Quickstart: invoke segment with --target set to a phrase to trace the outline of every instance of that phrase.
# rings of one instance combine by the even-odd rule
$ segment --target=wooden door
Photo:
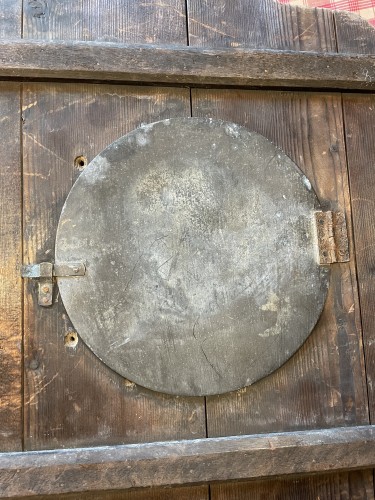
[[[374,154],[375,101],[371,94],[343,94],[332,89],[322,92],[269,89],[257,90],[176,86],[148,86],[105,83],[67,82],[49,81],[0,82],[0,143],[2,260],[0,365],[0,436],[2,451],[21,451],[137,443],[365,425],[372,423],[374,403],[373,391],[372,286],[374,177],[371,164]],[[146,390],[112,372],[78,339],[57,292],[51,309],[38,307],[34,282],[20,283],[19,264],[50,260],[54,254],[54,242],[59,214],[70,188],[88,162],[108,144],[141,124],[172,117],[209,117],[232,121],[264,135],[294,160],[311,181],[324,209],[345,211],[349,228],[351,262],[333,265],[328,299],[318,324],[304,346],[279,370],[252,386],[225,395],[205,397],[175,397]],[[302,51],[373,53],[375,34],[362,22],[324,10],[307,10],[278,5],[271,0],[186,0],[157,1],[105,0],[54,2],[45,0],[1,1],[0,34],[5,38],[82,40],[183,45],[215,48],[240,47]],[[371,470],[331,473],[324,475],[269,481],[218,484],[128,492],[67,493],[59,498],[205,499],[292,498],[374,498],[373,474]]]

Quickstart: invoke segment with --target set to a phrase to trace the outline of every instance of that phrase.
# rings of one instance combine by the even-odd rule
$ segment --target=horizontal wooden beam
[[[0,498],[85,491],[114,490],[199,484],[224,481],[272,478],[281,476],[344,470],[371,468],[375,466],[375,426],[356,427],[234,437],[212,438],[185,441],[164,442],[106,447],[0,454]]]
[[[59,79],[134,82],[143,83],[234,86],[249,87],[283,87],[375,90],[375,56],[326,53],[239,49],[210,49],[180,46],[132,45],[96,42],[55,41],[51,42],[32,40],[1,40],[0,45],[0,77],[43,79]]]

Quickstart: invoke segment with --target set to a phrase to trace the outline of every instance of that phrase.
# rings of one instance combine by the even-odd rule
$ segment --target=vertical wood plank
[[[345,135],[352,202],[354,234],[363,331],[363,337],[370,416],[370,422],[374,424],[375,414],[375,353],[374,312],[373,300],[374,294],[373,279],[373,262],[375,258],[373,250],[373,239],[374,235],[373,222],[375,214],[373,189],[375,181],[375,173],[372,168],[375,153],[374,144],[374,127],[375,121],[374,110],[375,102],[372,96],[353,95],[343,95],[343,105],[345,125]],[[338,52],[360,54],[375,54],[375,30],[368,22],[356,15],[345,12],[334,12]],[[367,76],[367,69],[363,68],[364,76]]]
[[[220,435],[319,427],[368,422],[368,414],[358,298],[353,260],[348,264],[333,266],[330,291],[325,309],[315,330],[300,351],[276,373],[251,387],[227,395],[207,399],[208,436]],[[301,167],[312,182],[324,206],[344,209],[349,223],[351,217],[345,155],[343,124],[340,96],[232,91],[217,91],[195,90],[193,94],[193,115],[214,117],[239,123],[266,136],[279,146]],[[301,9],[276,3],[271,0],[262,2],[240,0],[236,2],[188,0],[188,20],[191,45],[266,48],[337,52],[334,14],[326,10]],[[276,490],[265,484],[262,491],[250,484],[240,486],[232,485],[211,486],[211,499],[280,498],[301,497],[285,485]],[[344,498],[348,491],[372,491],[372,475],[335,475],[327,477],[328,485],[317,498]],[[316,498],[317,487],[307,480],[303,482],[303,498]]]
[[[25,38],[34,38],[48,40],[58,39],[67,40],[90,40],[115,42],[179,44],[186,45],[187,38],[186,23],[185,0],[169,0],[165,2],[157,0],[138,1],[130,0],[69,0],[69,2],[61,2],[45,0],[24,0],[24,21],[23,26]]]
[[[18,272],[22,257],[21,220],[21,194],[20,117],[20,84],[0,83],[0,251],[0,451],[17,451],[22,450],[22,283]],[[22,0],[0,0],[0,38],[21,38],[21,20]]]
[[[333,265],[328,299],[322,315],[313,333],[299,351],[278,371],[251,387],[226,395],[207,398],[207,424],[209,436],[217,436],[324,427],[368,423],[368,412],[359,309],[354,263],[353,258],[350,263]],[[193,90],[193,116],[207,116],[235,122],[266,136],[287,153],[307,175],[325,209],[344,210],[350,227],[351,217],[345,157],[341,100],[340,95],[222,90]],[[338,481],[342,488],[350,488],[345,478],[332,477],[331,481]],[[229,485],[222,491],[229,492],[234,486]],[[367,483],[357,487],[369,488]],[[212,499],[216,497],[212,488]],[[356,476],[358,482],[363,476]],[[225,498],[232,498],[229,493]]]
[[[301,50],[307,51],[316,50],[323,52],[330,51],[336,51],[336,43],[332,11],[319,9],[308,9],[279,4],[273,0],[238,0],[234,1],[222,0],[187,0],[188,9],[189,45],[217,47],[238,47]]]
[[[41,308],[36,303],[36,284],[30,280],[26,297],[25,318],[26,348],[25,357],[26,379],[25,437],[27,449],[123,443],[206,436],[203,398],[176,398],[146,390],[124,380],[109,369],[79,341],[77,347],[69,347],[69,334],[73,329],[57,294],[53,308]],[[185,89],[142,88],[98,85],[31,84],[24,87],[24,159],[25,219],[24,224],[25,262],[37,262],[53,259],[55,234],[59,215],[67,194],[82,168],[74,159],[83,155],[89,161],[107,145],[144,122],[150,122],[174,116],[187,116],[190,112],[189,91]]]
[[[353,261],[349,263],[332,265],[330,288],[326,306],[314,332],[294,357],[275,373],[251,387],[227,395],[208,398],[207,404],[208,436],[228,435],[298,429],[360,424],[368,422],[366,387],[362,372],[363,362],[360,321],[355,272]],[[309,178],[325,209],[344,210],[350,227],[351,219],[343,133],[340,96],[321,94],[219,90],[193,90],[193,114],[199,116],[209,116],[241,124],[266,136],[289,155]]]
[[[375,211],[375,170],[374,166],[375,150],[374,136],[375,124],[375,95],[358,95],[345,95],[343,100],[345,117],[348,164],[349,168],[351,195],[352,199],[357,268],[359,284],[367,373],[371,421],[374,422],[375,416],[375,335],[374,331],[375,313],[374,301],[375,291],[374,273],[375,265],[375,229],[374,225]]]
[[[374,497],[372,487],[372,471],[365,470],[356,472],[337,474],[334,475],[330,474],[305,478],[288,479],[263,482],[244,483],[215,485],[211,486],[212,498],[219,500],[283,500],[320,500],[324,499],[335,500],[347,500],[351,499],[366,500],[373,500]]]
[[[22,29],[21,15],[22,11],[22,0],[0,0],[0,38],[20,38]]]
[[[375,28],[365,20],[357,15],[347,12],[338,11],[334,13],[335,25],[336,25],[337,43],[338,51],[343,53],[366,54],[375,54]],[[364,67],[364,72],[367,72]]]
[[[21,198],[20,130],[20,84],[0,83],[0,239],[0,450],[5,451],[18,451],[22,449],[22,363],[21,359],[22,339],[22,284],[19,271],[22,257]]]
[[[52,309],[44,312],[36,306],[34,284],[28,283],[25,319],[27,343],[25,364],[27,381],[25,437],[28,449],[113,443],[124,443],[205,436],[205,411],[203,398],[176,398],[148,391],[116,375],[97,359],[80,340],[75,348],[64,344],[64,338],[73,328],[57,295]],[[31,260],[49,259],[53,254],[55,231],[60,210],[72,184],[83,167],[76,158],[83,156],[89,161],[112,141],[141,124],[169,117],[190,115],[190,90],[109,86],[53,85],[28,85],[24,94],[25,186],[25,225],[26,259]],[[24,0],[24,38],[92,40],[140,43],[170,43],[187,45],[185,0],[135,2],[128,0],[73,0],[69,2],[56,2]],[[207,486],[162,493],[154,492],[150,498],[207,498]],[[148,498],[145,493],[135,492],[130,495],[103,493],[103,498]]]

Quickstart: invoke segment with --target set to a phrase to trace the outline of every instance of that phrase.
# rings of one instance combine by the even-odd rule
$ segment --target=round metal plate
[[[61,296],[67,311],[80,336],[101,360],[118,373],[147,388],[172,394],[203,395],[223,393],[251,384],[279,367],[301,346],[313,328],[322,310],[328,286],[328,268],[319,266],[314,213],[320,206],[309,182],[287,156],[264,137],[233,124],[209,119],[177,118],[144,126],[117,140],[95,158],[78,179],[67,198],[58,227],[56,246],[56,262],[87,262],[87,274],[83,277],[58,279]]]

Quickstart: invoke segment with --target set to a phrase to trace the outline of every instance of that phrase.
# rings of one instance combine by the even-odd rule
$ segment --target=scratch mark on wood
[[[167,8],[172,10],[178,14],[181,17],[185,19],[186,15],[171,5],[166,3],[159,2],[157,3],[142,3],[141,6]],[[189,17],[189,22],[191,22],[203,27],[211,31],[222,35],[234,39],[235,37],[215,28],[211,26],[201,22],[191,17]]]
[[[66,161],[54,152],[41,143],[31,134],[26,133],[25,135],[29,138],[36,144],[44,150],[46,151],[57,159],[65,164],[66,163],[67,163]]]
[[[316,34],[313,30],[312,32],[311,29],[315,24],[316,23],[312,23],[311,25],[307,27],[304,31],[296,36],[293,40],[294,41],[296,41],[298,39],[302,39],[303,36],[308,32],[312,34],[314,36]]]

